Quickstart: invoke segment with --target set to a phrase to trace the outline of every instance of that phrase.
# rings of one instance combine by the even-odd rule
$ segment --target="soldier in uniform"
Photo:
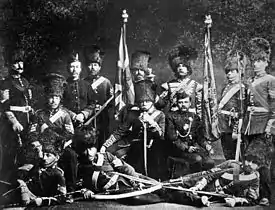
[[[214,165],[214,160],[210,159],[209,153],[213,152],[211,145],[204,139],[203,134],[203,128],[202,123],[198,115],[189,111],[191,104],[191,97],[184,92],[178,92],[176,95],[178,110],[173,112],[169,112],[166,119],[166,137],[168,141],[172,144],[171,152],[170,152],[173,156],[180,157],[187,160],[189,163],[191,172],[197,172],[202,170],[202,169],[206,170],[212,168]]]
[[[275,132],[274,128],[275,122],[275,77],[269,74],[267,74],[266,69],[270,60],[271,49],[268,41],[262,38],[253,38],[248,44],[249,52],[253,70],[255,74],[255,77],[251,79],[249,89],[249,101],[245,123],[245,133],[248,138],[248,147],[253,148],[254,152],[264,151],[265,161],[265,165],[260,169],[261,179],[261,189],[260,193],[262,198],[260,204],[265,205],[269,205],[269,201],[271,196],[270,175],[270,167],[272,158],[274,151],[274,146],[272,140],[274,137]]]
[[[127,161],[139,172],[145,173],[145,169],[143,165],[144,161],[144,147],[143,149],[144,141],[144,130],[147,134],[148,160],[148,176],[155,178],[160,178],[160,176],[164,175],[164,166],[163,166],[165,154],[164,153],[164,141],[165,117],[164,113],[158,110],[154,107],[155,97],[155,91],[151,87],[151,83],[144,81],[135,84],[135,101],[138,106],[133,106],[130,111],[128,111],[126,119],[111,135],[106,141],[100,151],[104,152],[106,149],[112,153],[121,157],[120,152],[124,152],[126,146],[130,146],[130,150],[126,152],[127,154]]]
[[[17,174],[17,182],[19,186],[21,198],[20,200],[24,206],[32,205],[37,206],[42,206],[55,205],[61,202],[66,201],[66,194],[67,192],[65,182],[64,173],[62,169],[57,166],[58,161],[60,156],[60,148],[56,145],[52,144],[52,142],[45,138],[43,139],[35,140],[30,143],[35,151],[36,155],[36,160],[33,165],[31,164],[27,164],[19,168]]]
[[[63,100],[63,104],[68,110],[75,125],[79,125],[85,121],[93,114],[94,110],[94,102],[92,96],[93,92],[92,88],[88,82],[80,78],[82,70],[82,65],[80,61],[77,53],[73,54],[69,57],[68,64],[68,71],[70,76],[67,80],[67,84],[64,93]]]
[[[103,104],[109,99],[113,96],[113,88],[111,83],[108,79],[100,75],[104,54],[97,45],[92,47],[86,48],[85,53],[85,57],[88,68],[88,77],[84,79],[89,83],[92,89],[92,97],[96,104],[97,109],[100,109]],[[98,148],[100,148],[105,140],[108,138],[109,132],[109,125],[110,121],[109,112],[111,107],[110,103],[101,113],[97,118],[95,122],[95,126],[99,133],[98,138],[99,142],[98,143]]]
[[[230,51],[228,54],[225,65],[225,71],[227,79],[227,85],[223,88],[221,98],[218,105],[219,113],[218,117],[219,121],[219,128],[221,135],[221,141],[223,149],[224,155],[227,160],[235,158],[236,144],[238,129],[239,119],[241,111],[241,104],[243,108],[242,112],[245,112],[247,93],[247,88],[242,81],[241,83],[242,87],[242,98],[240,98],[240,76],[244,71],[247,64],[247,59],[245,54],[241,52]],[[240,100],[243,99],[243,101]]]
[[[201,117],[201,111],[202,89],[202,85],[189,78],[192,73],[191,60],[196,59],[198,53],[192,48],[181,45],[172,50],[169,55],[168,59],[171,67],[175,75],[176,79],[174,79],[161,85],[163,91],[160,96],[161,99],[163,99],[163,105],[165,108],[165,113],[169,111],[174,111],[177,109],[176,102],[176,93],[184,91],[191,96],[192,100],[192,104],[190,110],[196,113]]]
[[[1,135],[2,137],[2,144],[4,153],[3,156],[3,160],[5,163],[2,169],[1,175],[7,174],[10,170],[14,169],[15,163],[18,164],[18,160],[17,153],[18,149],[24,144],[24,136],[26,132],[28,127],[30,114],[32,113],[32,109],[31,104],[32,94],[28,80],[24,78],[21,74],[23,73],[24,69],[23,57],[24,55],[23,51],[19,50],[14,53],[14,54],[11,60],[10,73],[9,77],[2,81],[0,85],[0,89],[4,97],[1,101],[2,110],[4,115],[2,131]]]
[[[46,76],[45,83],[45,92],[47,96],[47,103],[45,108],[37,111],[36,115],[36,119],[31,123],[30,130],[30,136],[35,139],[35,136],[52,135],[56,136],[53,143],[58,145],[58,147],[62,150],[62,154],[58,163],[64,171],[64,175],[66,179],[66,185],[68,191],[73,191],[75,187],[76,183],[77,173],[77,155],[75,151],[71,148],[70,144],[72,141],[72,137],[74,133],[74,128],[69,114],[66,109],[61,106],[60,102],[64,93],[65,78],[58,74],[52,73]]]
[[[89,198],[89,194],[92,194],[96,192],[102,192],[113,189],[118,189],[135,186],[135,183],[124,179],[118,175],[113,172],[117,172],[129,175],[134,177],[138,177],[138,176],[133,167],[128,164],[127,163],[108,152],[104,153],[98,153],[95,144],[95,134],[88,132],[78,132],[75,136],[75,140],[77,143],[76,150],[79,155],[79,173],[83,181],[83,187],[87,189],[83,192],[85,198]]]

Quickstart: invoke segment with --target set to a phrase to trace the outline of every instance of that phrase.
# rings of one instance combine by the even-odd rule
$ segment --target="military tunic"
[[[165,102],[166,111],[176,110],[177,109],[176,104],[176,93],[179,92],[186,92],[191,98],[191,110],[201,116],[201,112],[202,94],[202,85],[195,81],[189,78],[186,78],[182,80],[176,79],[174,79],[168,82],[161,85],[163,91],[160,96]]]
[[[67,81],[67,85],[64,91],[63,100],[63,105],[68,109],[72,119],[74,119],[77,114],[82,113],[84,116],[84,120],[86,120],[93,114],[94,110],[94,102],[92,89],[90,85],[87,81],[80,79],[76,80],[72,80],[70,77]]]
[[[180,157],[186,159],[190,164],[190,168],[194,172],[199,171],[203,168],[208,169],[214,166],[214,161],[210,158],[206,149],[206,145],[208,145],[203,136],[203,127],[201,122],[199,116],[193,113],[189,112],[177,110],[173,112],[169,112],[166,119],[166,137],[169,141],[172,147],[170,153],[173,156]],[[189,154],[188,150],[190,146],[195,146],[199,148],[199,150]]]
[[[127,160],[136,170],[140,172],[144,172],[143,161],[143,148],[144,130],[143,125],[139,118],[142,113],[140,109],[136,106],[133,106],[130,111],[128,111],[126,119],[112,134],[110,138],[102,145],[109,149],[107,150],[119,156],[123,156],[119,153],[123,153],[127,152]],[[159,178],[164,172],[160,171],[163,163],[166,155],[164,136],[165,128],[165,117],[164,113],[160,111],[153,108],[148,114],[153,118],[156,123],[156,127],[147,127],[147,144],[151,145],[148,151],[148,176],[155,178]],[[129,151],[125,149],[130,147]],[[160,165],[156,164],[159,163]]]
[[[3,151],[3,160],[6,162],[3,165],[3,173],[5,173],[9,170],[13,168],[15,163],[17,164],[18,157],[16,157],[18,150],[20,146],[25,140],[24,135],[27,130],[29,118],[32,110],[31,106],[32,94],[29,83],[26,78],[21,77],[15,78],[11,76],[2,81],[0,85],[0,90],[3,91],[7,89],[9,90],[9,99],[4,101],[1,104],[2,114],[3,114],[1,126],[1,135]],[[23,130],[19,138],[18,134],[12,129],[12,124],[18,121],[23,127]]]
[[[117,172],[121,173],[135,177],[139,177],[135,171],[134,168],[125,162],[119,159],[115,156],[108,152],[104,153],[97,153],[93,161],[91,162],[86,159],[87,157],[80,157],[79,161],[80,161],[79,171],[83,180],[83,187],[91,190],[94,192],[103,192],[107,190],[114,189],[120,189],[121,187],[132,186],[133,182],[129,182],[129,180],[125,180],[120,176],[113,173],[113,172]]]
[[[243,107],[243,113],[245,113],[247,105],[247,87],[242,83],[242,89],[243,93],[242,97],[243,101],[240,100],[240,83],[228,83],[223,90],[221,98],[219,102],[218,108],[219,110],[218,114],[219,130],[221,134],[221,141],[223,149],[224,154],[226,159],[234,159],[235,155],[236,147],[236,141],[232,141],[232,135],[236,134],[237,136],[239,119],[241,111],[241,102]]]
[[[95,102],[95,103],[100,105],[102,106],[106,101],[112,97],[114,93],[113,91],[113,87],[110,81],[106,78],[102,76],[98,76],[95,78],[89,76],[89,77],[85,78],[85,80],[89,83],[92,90],[92,98]],[[99,140],[98,144],[98,148],[100,148],[105,140],[108,138],[109,132],[109,128],[110,118],[109,111],[111,107],[111,103],[109,103],[109,105],[105,108],[97,118],[97,129],[99,132],[98,140]]]
[[[54,144],[59,146],[60,150],[62,151],[61,156],[59,162],[60,167],[64,170],[64,175],[66,180],[66,184],[68,191],[74,190],[76,184],[77,172],[77,155],[75,151],[69,146],[71,145],[66,145],[72,137],[74,133],[74,129],[69,113],[64,108],[60,107],[52,111],[48,109],[44,109],[37,111],[37,118],[35,122],[31,125],[30,129],[30,133],[35,133],[33,134],[39,135],[43,134],[47,135],[47,131],[52,132],[57,135],[57,139],[62,139],[63,142],[53,142]],[[43,141],[42,144],[43,146]]]

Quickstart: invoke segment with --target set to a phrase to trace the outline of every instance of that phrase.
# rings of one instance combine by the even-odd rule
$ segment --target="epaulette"
[[[60,172],[62,176],[64,176],[64,172],[60,167],[56,166],[56,169]]]
[[[34,166],[33,164],[26,164],[18,168],[18,170],[30,171]]]
[[[132,111],[139,111],[140,109],[140,108],[136,106],[133,106],[129,109]]]

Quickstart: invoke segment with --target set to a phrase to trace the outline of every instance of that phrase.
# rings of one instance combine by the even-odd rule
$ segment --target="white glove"
[[[2,91],[1,89],[0,95],[0,99],[1,103],[4,103],[7,99],[8,101],[10,97],[9,90],[7,89],[6,89]]]
[[[100,153],[105,153],[106,151],[106,147],[104,146],[103,145],[100,149]]]
[[[85,118],[83,113],[79,113],[81,114],[77,114],[75,118],[75,120],[81,123],[85,122],[84,121],[84,117]]]
[[[96,104],[95,109],[96,112],[100,110],[102,106],[98,104]]]
[[[92,197],[93,194],[94,196],[94,193],[90,190],[86,189],[82,189],[81,192],[82,192],[85,199],[88,199]]]
[[[18,121],[14,123],[13,122],[12,127],[15,132],[19,132],[19,133],[23,131],[23,129],[24,129],[22,125],[21,125]]]

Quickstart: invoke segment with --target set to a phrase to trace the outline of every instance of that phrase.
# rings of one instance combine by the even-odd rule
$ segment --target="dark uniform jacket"
[[[85,156],[82,160],[80,156],[80,173],[83,178],[83,187],[87,188],[93,191],[101,192],[110,189],[115,189],[123,184],[127,186],[131,186],[131,182],[125,180],[120,176],[113,173],[113,172],[117,172],[136,177],[138,176],[133,167],[123,161],[119,159],[115,156],[108,152],[104,153],[97,153],[94,160],[92,162],[85,160]]]
[[[112,134],[113,138],[109,138],[104,144],[104,146],[108,147],[112,145],[114,143],[120,140],[124,137],[127,137],[130,141],[134,139],[143,139],[143,125],[139,118],[142,112],[140,111],[138,107],[134,106],[133,106],[129,112],[128,111],[126,119]],[[151,113],[148,114],[152,116],[153,116],[154,120],[157,124],[157,128],[149,127],[147,130],[148,140],[152,139],[154,140],[158,140],[163,139],[164,135],[165,127],[165,117],[164,113],[154,108]]]
[[[203,135],[203,128],[202,123],[198,115],[195,114],[190,112],[183,112],[179,110],[178,110],[174,112],[169,112],[166,119],[166,136],[168,140],[172,143],[179,149],[183,151],[187,151],[190,146],[199,146],[204,149],[207,143],[204,138]]]
[[[29,82],[24,78],[22,77],[18,78],[14,78],[11,76],[1,82],[0,86],[0,90],[4,90],[7,89],[9,90],[9,94],[10,96],[8,100],[3,103],[2,107],[6,113],[11,112],[23,127],[25,129],[27,128],[29,115],[31,108],[26,106],[31,106],[31,103],[32,95]],[[6,114],[9,121],[11,120],[11,116],[10,114]]]
[[[92,88],[88,82],[84,80],[80,79],[75,81],[70,78],[67,81],[67,85],[64,92],[63,98],[63,102],[64,106],[73,112],[70,112],[72,119],[74,118],[76,114],[83,113],[86,119],[90,117],[94,111],[94,105],[93,92]]]
[[[221,133],[232,133],[233,129],[237,129],[238,125],[238,121],[240,112],[241,105],[240,96],[240,87],[239,83],[228,83],[223,90],[221,99],[219,102],[219,129]],[[247,87],[243,84],[242,83],[243,97],[243,112],[245,113],[247,105]]]
[[[26,182],[28,187],[33,194],[37,196],[46,197],[54,196],[62,194],[66,194],[66,188],[64,174],[63,170],[58,167],[52,167],[46,168],[40,167],[38,163],[37,165],[26,165],[18,169],[18,179],[20,179]],[[27,167],[30,166],[31,169],[27,170],[23,167]]]

